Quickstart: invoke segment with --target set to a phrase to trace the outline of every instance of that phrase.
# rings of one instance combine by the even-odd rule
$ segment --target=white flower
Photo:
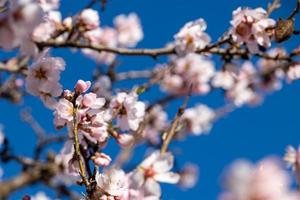
[[[212,81],[212,85],[217,88],[224,88],[222,89],[227,90],[233,87],[235,81],[233,73],[229,71],[225,70],[224,71],[216,72],[214,77]]]
[[[189,53],[194,52],[198,49],[202,49],[203,48],[210,43],[211,39],[209,35],[208,34],[203,31],[205,31],[207,27],[206,22],[202,19],[197,19],[199,20],[189,22],[185,24],[183,28],[174,36],[175,40],[175,48],[177,53],[181,55],[183,55]]]
[[[97,173],[96,176],[96,180],[98,187],[100,187],[103,191],[112,196],[120,196],[128,189],[124,186],[126,186],[126,177],[124,171],[116,169],[113,168],[104,172],[103,174]]]

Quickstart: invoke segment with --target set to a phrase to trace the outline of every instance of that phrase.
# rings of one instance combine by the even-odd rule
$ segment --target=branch
[[[57,164],[53,163],[37,163],[34,165],[36,166],[31,169],[29,169],[15,177],[9,180],[0,182],[0,200],[4,199],[10,194],[15,191],[19,189],[27,186],[32,185],[40,181],[44,181],[46,182],[48,181],[60,171],[60,167]]]
[[[189,97],[188,95],[185,99],[183,104],[179,109],[167,132],[163,135],[163,143],[161,149],[161,154],[166,153],[169,145],[172,139],[176,133],[176,130],[179,124],[181,117],[183,114],[188,102]]]

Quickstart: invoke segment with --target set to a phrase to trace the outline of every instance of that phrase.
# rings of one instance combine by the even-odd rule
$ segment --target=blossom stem
[[[89,185],[86,177],[85,168],[83,163],[81,159],[80,146],[78,134],[78,127],[77,118],[76,116],[77,110],[76,106],[74,106],[73,111],[73,127],[74,143],[75,155],[79,165],[80,174],[82,178],[84,185],[87,186]]]

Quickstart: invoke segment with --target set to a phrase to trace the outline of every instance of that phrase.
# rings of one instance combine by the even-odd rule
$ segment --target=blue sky
[[[285,85],[281,91],[268,95],[264,103],[260,106],[252,108],[246,107],[239,109],[217,122],[208,136],[192,137],[181,143],[172,144],[172,149],[177,151],[179,166],[187,162],[197,163],[200,167],[200,179],[198,185],[193,189],[184,192],[173,186],[164,186],[165,194],[163,199],[169,200],[186,199],[190,197],[207,200],[215,199],[220,191],[220,177],[224,167],[236,159],[241,157],[256,161],[267,155],[282,155],[287,144],[298,145],[299,141],[300,85],[298,81],[290,85]],[[208,27],[207,32],[212,36],[213,40],[217,39],[229,26],[232,11],[241,6],[258,7],[267,5],[268,1],[260,0],[217,0],[213,1],[187,0],[110,0],[105,12],[100,12],[102,26],[111,25],[113,17],[122,13],[136,12],[140,16],[143,26],[145,37],[138,47],[144,47],[151,48],[164,46],[167,42],[172,41],[173,35],[188,21],[203,18],[207,21]],[[16,153],[30,156],[35,143],[35,136],[30,127],[21,121],[19,111],[26,107],[32,107],[32,113],[49,133],[56,134],[52,123],[53,117],[51,111],[47,110],[36,97],[26,97],[23,103],[16,106],[1,100],[0,105],[1,112],[0,121],[4,126],[4,130],[12,144]],[[67,88],[72,88],[77,79],[90,79],[95,65],[94,63],[77,52],[73,53],[68,50],[54,50],[51,54],[63,57],[67,64],[67,69],[62,75],[62,83]],[[125,71],[129,69],[144,69],[153,67],[157,62],[150,57],[136,57],[120,56],[122,63],[118,71]],[[224,102],[221,92],[214,92],[208,96],[190,100],[190,107],[196,103],[204,103],[213,107],[220,107]],[[65,16],[74,13],[84,6],[86,1],[63,0],[61,10]],[[296,0],[285,0],[281,9],[274,13],[273,17],[286,17],[295,6]],[[26,189],[14,195],[11,199],[19,199],[22,194],[26,193],[33,194],[38,190],[46,187],[35,186]],[[5,177],[13,176],[19,169],[13,162],[4,168],[6,172]],[[151,95],[144,94],[143,99],[159,99],[162,94],[155,92],[158,88],[153,88]],[[171,117],[181,101],[176,101],[167,107]],[[299,39],[293,39],[286,47],[291,48],[299,45]],[[158,62],[164,62],[167,58],[159,57]],[[109,150],[115,153],[114,147]],[[1,53],[0,57],[7,57]],[[138,162],[140,158],[134,161]]]

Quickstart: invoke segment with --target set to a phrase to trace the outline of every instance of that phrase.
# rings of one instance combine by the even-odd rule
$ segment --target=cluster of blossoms
[[[143,33],[139,18],[135,13],[131,13],[128,15],[120,15],[115,17],[114,22],[114,27],[99,27],[100,21],[97,11],[89,9],[83,10],[79,18],[81,19],[83,25],[89,28],[84,31],[83,35],[85,39],[89,41],[90,44],[96,46],[100,45],[108,47],[132,47],[136,46],[139,41],[143,39]],[[112,53],[104,52],[99,53],[99,52],[87,49],[84,49],[82,52],[93,58],[99,63],[110,64],[115,60],[116,55]]]
[[[259,45],[266,48],[270,47],[271,43],[270,38],[274,32],[270,31],[270,30],[275,27],[276,21],[270,18],[268,18],[267,13],[263,8],[259,8],[253,9],[247,8],[243,9],[239,8],[233,12],[233,18],[231,22],[232,28],[230,29],[230,33],[234,41],[240,44],[245,43],[251,53],[255,53],[259,52]]]
[[[17,47],[20,48],[21,53],[25,55],[35,56],[38,53],[38,49],[34,42],[34,35],[36,35],[33,30],[41,24],[45,20],[52,20],[57,19],[58,12],[53,10],[59,8],[59,0],[53,0],[49,1],[41,0],[9,0],[6,4],[7,8],[0,18],[0,46],[6,50],[11,50]],[[49,27],[45,27],[44,32],[40,32],[39,37],[47,37],[46,30],[51,31],[51,27],[47,26]]]
[[[249,162],[241,160],[233,164],[229,170],[226,177],[225,183],[226,191],[220,196],[219,200],[250,200],[254,199],[287,200],[299,200],[299,194],[296,192],[290,189],[291,180],[287,172],[282,168],[280,164],[276,159],[272,158],[268,158],[263,160],[256,165],[254,165]]]
[[[195,94],[205,94],[209,92],[210,90],[209,80],[213,77],[215,71],[213,62],[204,58],[205,57],[195,54],[191,53],[183,57],[172,57],[169,64],[171,68],[164,76],[161,85],[164,90],[176,95],[180,95],[187,94],[191,92]]]
[[[169,183],[174,184],[179,182],[180,178],[179,174],[174,173],[170,171],[172,169],[174,160],[172,154],[168,153],[161,154],[160,152],[156,151],[149,156],[134,170],[126,174],[124,171],[116,169],[110,169],[102,173],[98,173],[96,177],[97,184],[103,193],[100,199],[114,199],[131,200],[148,199],[159,200],[161,195],[161,189],[159,183]]]

